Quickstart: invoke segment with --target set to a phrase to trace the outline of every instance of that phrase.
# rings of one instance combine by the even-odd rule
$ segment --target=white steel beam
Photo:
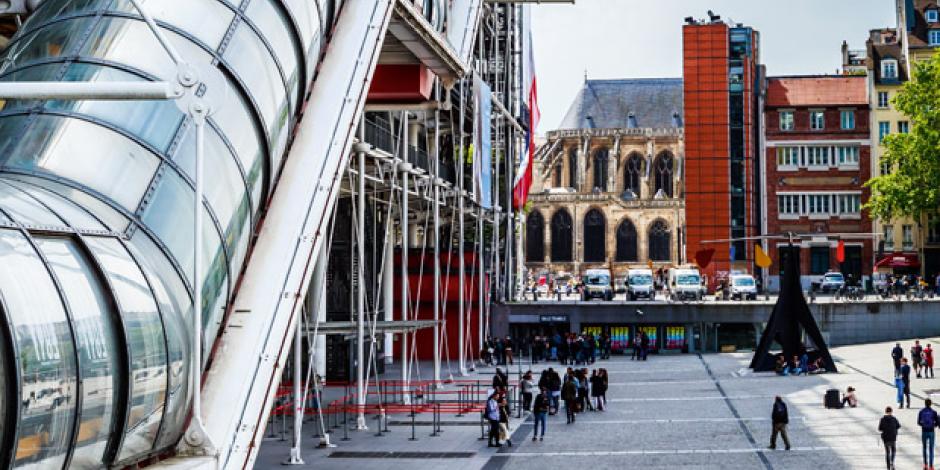
[[[0,83],[0,99],[5,100],[88,100],[111,101],[144,100],[172,100],[182,97],[185,91],[180,87],[176,87],[168,82],[158,82],[6,82]]]

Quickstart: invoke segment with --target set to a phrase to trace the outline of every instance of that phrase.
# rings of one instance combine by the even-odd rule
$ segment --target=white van
[[[699,271],[694,268],[671,268],[668,274],[668,283],[671,300],[692,300],[697,301],[702,300],[706,292]]]
[[[746,274],[734,274],[730,276],[730,289],[731,299],[750,300],[756,300],[757,296],[756,282],[753,276]]]
[[[655,300],[655,291],[653,283],[653,272],[649,269],[629,269],[626,280],[627,300],[634,301],[641,298]]]
[[[588,269],[583,278],[582,300],[585,301],[597,298],[607,301],[613,300],[613,291],[611,283],[611,275],[609,269]]]

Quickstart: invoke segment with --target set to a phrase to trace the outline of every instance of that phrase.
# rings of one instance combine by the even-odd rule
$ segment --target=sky
[[[771,75],[785,75],[833,73],[841,66],[841,43],[847,39],[850,49],[863,49],[869,30],[895,25],[894,0],[575,0],[577,4],[532,4],[532,25],[541,120],[539,130],[543,133],[557,127],[584,81],[585,73],[589,79],[626,78],[681,77],[682,41],[681,30],[685,17],[705,18],[709,9],[727,19],[753,27],[760,32],[762,61]]]

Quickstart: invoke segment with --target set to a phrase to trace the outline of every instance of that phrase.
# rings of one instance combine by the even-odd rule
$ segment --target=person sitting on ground
[[[817,358],[816,360],[810,363],[808,367],[807,374],[817,374],[822,373],[826,371],[822,358]]]
[[[782,355],[778,355],[776,360],[775,371],[778,375],[784,376],[788,374],[786,363]]]
[[[841,406],[845,407],[847,403],[850,408],[854,408],[857,407],[858,402],[854,387],[849,386],[846,392],[843,396]]]
[[[797,376],[804,372],[800,365],[800,361],[798,356],[794,355],[792,359],[790,373]]]

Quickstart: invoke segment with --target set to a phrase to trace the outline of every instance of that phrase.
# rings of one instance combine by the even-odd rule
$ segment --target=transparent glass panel
[[[183,115],[173,101],[47,101],[47,108],[61,111],[78,113],[92,116],[127,131],[165,153],[183,119]],[[67,70],[61,81],[105,82],[126,81],[145,81],[140,76],[97,64],[72,63]]]
[[[152,293],[141,271],[118,240],[111,238],[86,237],[88,245],[110,282],[116,297],[124,324],[130,359],[130,403],[128,420],[123,443],[118,455],[118,461],[152,450],[162,418],[167,387],[167,353],[162,320]]]
[[[3,59],[0,63],[0,73],[13,69],[18,68],[35,60],[63,56],[73,53],[83,39],[85,31],[94,23],[95,18],[83,17],[55,23],[19,37],[3,54]]]
[[[13,353],[6,339],[7,332],[0,329],[0,423],[6,423],[8,414],[6,409],[17,402],[14,396],[16,392],[13,388],[16,386],[14,380],[8,381],[7,378],[11,374],[13,367],[7,367],[8,362],[12,364]],[[0,426],[0,445],[8,448],[7,441],[9,433],[13,431],[8,425]],[[2,304],[0,304],[0,319],[3,319],[3,324],[0,328],[4,328],[8,323]],[[0,456],[4,456],[10,449],[4,449],[0,452]]]
[[[258,107],[267,130],[268,141],[277,149],[285,135],[289,116],[287,94],[274,60],[261,41],[246,23],[242,23],[237,28],[223,56],[243,81]],[[275,162],[279,162],[280,157],[279,152],[275,152]]]
[[[232,89],[228,96],[232,98],[226,105],[222,112],[216,113],[211,120],[225,136],[234,149],[242,165],[255,207],[260,207],[264,180],[264,161],[261,132],[254,122],[248,106],[241,94]]]
[[[77,230],[91,230],[106,231],[107,229],[103,224],[93,217],[87,212],[66,199],[52,193],[40,189],[25,183],[12,180],[1,180],[5,183],[15,187],[20,190],[28,194],[33,198],[37,200],[50,209],[71,227]]]
[[[3,297],[19,363],[21,380],[20,401],[21,416],[17,425],[18,433],[14,465],[41,468],[62,468],[70,442],[74,420],[77,386],[77,374],[74,345],[67,318],[57,290],[39,256],[21,233],[10,230],[0,230],[0,291]]]
[[[109,437],[113,431],[112,422],[116,396],[120,389],[119,380],[127,380],[121,374],[120,352],[124,345],[119,343],[117,330],[121,326],[113,321],[115,316],[108,298],[107,287],[102,284],[90,261],[73,240],[62,238],[37,238],[36,242],[56,276],[70,309],[79,357],[82,377],[82,397],[81,418],[75,450],[69,468],[99,468],[102,464]]]
[[[192,301],[188,289],[166,256],[144,232],[138,231],[132,237],[128,245],[133,257],[137,259],[151,284],[163,317],[167,338],[169,362],[169,387],[167,395],[167,410],[158,444],[159,448],[176,443],[182,434],[191,398],[188,379],[191,373]]]
[[[69,15],[93,11],[106,7],[113,1],[111,0],[44,0],[38,10],[32,14],[24,24],[22,30],[27,31],[52,19]]]
[[[142,5],[155,19],[177,27],[189,33],[213,49],[219,46],[231,22],[234,18],[234,11],[215,0],[143,0]],[[135,14],[138,12],[128,0],[116,0],[112,9]]]
[[[316,4],[308,0],[285,0],[281,3],[284,3],[297,26],[304,49],[305,54],[313,42],[315,37],[319,38],[319,19]]]
[[[246,14],[260,31],[271,47],[287,81],[292,112],[297,110],[297,89],[299,80],[297,46],[292,39],[293,28],[289,23],[289,19],[269,0],[254,0],[248,6]]]
[[[0,81],[7,82],[32,81],[51,81],[56,80],[65,66],[63,63],[53,63],[32,66],[12,72],[0,78]],[[29,108],[37,105],[42,102],[38,100],[0,100],[0,110],[7,111]]]
[[[0,184],[0,208],[17,222],[23,225],[28,225],[36,227],[46,227],[67,228],[66,224],[60,219],[40,204],[21,191],[6,184]]]
[[[81,55],[110,60],[134,67],[166,80],[175,82],[176,66],[145,23],[141,20],[112,17],[104,17],[94,28],[88,41],[82,48]],[[162,29],[164,34],[185,60],[191,64],[210,64],[213,58],[207,52],[196,44],[167,29]]]
[[[111,231],[122,232],[126,230],[130,223],[129,219],[104,202],[82,191],[60,183],[42,178],[22,175],[9,175],[2,180],[9,180],[15,182],[24,182],[78,204],[103,222]]]
[[[4,224],[11,225],[12,223],[8,218],[1,213],[0,214],[0,224]]]
[[[0,157],[6,159],[6,165],[28,171],[44,171],[79,182],[109,197],[131,212],[135,211],[159,163],[158,157],[129,139],[95,124],[75,119],[50,116],[37,116],[27,136],[12,143]]]

